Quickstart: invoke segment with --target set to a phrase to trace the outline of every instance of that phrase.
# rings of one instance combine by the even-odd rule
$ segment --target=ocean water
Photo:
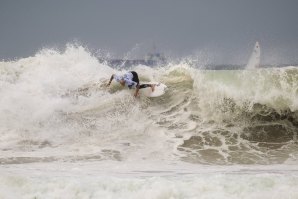
[[[114,69],[99,61],[83,47],[70,45],[63,51],[45,49],[30,57],[0,63],[0,198],[151,198],[165,199],[188,198],[298,198],[298,144],[297,140],[298,124],[298,68],[294,66],[246,70],[202,70],[183,63],[151,68],[142,65],[127,69]],[[112,73],[122,74],[129,70],[134,70],[139,73],[141,81],[157,81],[165,83],[168,87],[166,94],[157,98],[133,97],[133,91],[121,88],[116,83],[106,88],[106,84]]]

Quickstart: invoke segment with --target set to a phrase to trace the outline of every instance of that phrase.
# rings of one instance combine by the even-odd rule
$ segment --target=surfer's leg
[[[155,84],[141,84],[139,87],[139,89],[148,88],[146,87],[151,87],[152,91],[152,93],[155,89]]]
[[[152,93],[153,91],[154,93],[155,88],[155,84],[151,84]]]
[[[151,84],[141,84],[139,88],[141,89],[149,87],[151,87]]]

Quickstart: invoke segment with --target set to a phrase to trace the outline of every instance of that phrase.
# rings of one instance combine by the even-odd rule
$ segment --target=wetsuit
[[[119,82],[120,80],[124,80],[125,81],[125,85],[129,87],[127,88],[134,88],[139,87],[139,89],[145,88],[147,87],[151,87],[151,84],[145,84],[139,85],[139,80],[138,75],[135,71],[131,71],[127,73],[122,76],[118,76],[116,75],[114,76],[115,80]]]

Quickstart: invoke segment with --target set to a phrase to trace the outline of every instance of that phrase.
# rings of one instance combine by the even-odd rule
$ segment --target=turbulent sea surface
[[[33,56],[13,61],[0,61],[0,198],[159,198],[298,198],[298,144],[297,140],[298,124],[298,68],[294,66],[246,70],[203,70],[184,64],[173,64],[152,68],[140,65],[129,69],[118,70],[101,63],[81,46],[68,46],[64,52],[45,49]],[[105,85],[112,73],[122,74],[129,70],[134,70],[139,73],[141,81],[157,81],[165,83],[168,87],[166,94],[158,98],[134,97],[129,89],[123,89],[114,83],[109,89]]]

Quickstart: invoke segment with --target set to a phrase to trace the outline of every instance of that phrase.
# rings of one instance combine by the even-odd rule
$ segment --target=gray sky
[[[245,63],[256,41],[261,43],[263,62],[273,63],[278,62],[298,62],[298,0],[292,0],[96,0],[33,0],[20,1],[14,0],[0,0],[0,59],[11,59],[17,57],[25,57],[33,55],[40,49],[44,47],[64,47],[67,42],[78,41],[92,50],[102,49],[111,53],[118,57],[122,57],[130,52],[139,56],[153,48],[153,43],[161,52],[177,57],[200,54],[204,54],[219,63]]]

